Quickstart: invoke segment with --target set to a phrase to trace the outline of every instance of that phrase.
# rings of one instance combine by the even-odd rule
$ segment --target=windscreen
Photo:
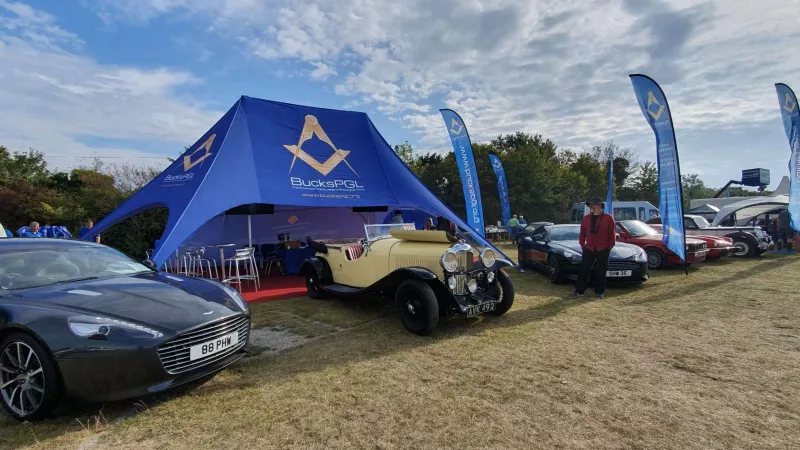
[[[98,246],[76,247],[71,246],[62,248],[49,248],[12,251],[0,253],[0,289],[21,289],[39,287],[79,280],[152,272],[148,267],[111,248]]]

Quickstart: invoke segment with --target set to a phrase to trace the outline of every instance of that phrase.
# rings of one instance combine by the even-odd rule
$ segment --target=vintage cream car
[[[499,268],[512,265],[509,261],[499,258],[495,251],[489,248],[483,250],[475,262],[473,247],[444,231],[416,231],[413,224],[393,224],[389,225],[365,225],[366,238],[356,243],[313,243],[317,251],[316,256],[306,261],[303,267],[309,296],[313,298],[361,296],[372,293],[379,293],[394,298],[401,321],[408,330],[419,335],[427,335],[435,329],[440,319],[460,315],[469,317],[485,313],[501,315],[509,310],[514,300],[514,288],[509,276]]]

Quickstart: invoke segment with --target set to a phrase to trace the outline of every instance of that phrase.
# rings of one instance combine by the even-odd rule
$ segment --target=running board
[[[337,294],[353,294],[361,292],[364,289],[337,284],[333,284],[329,285],[326,285],[322,287],[326,291]]]

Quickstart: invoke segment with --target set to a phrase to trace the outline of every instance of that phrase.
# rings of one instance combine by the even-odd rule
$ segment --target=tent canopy
[[[222,118],[177,160],[117,209],[97,223],[83,239],[90,240],[114,224],[148,209],[167,207],[169,215],[164,233],[152,259],[159,267],[197,230],[212,219],[242,205],[258,204],[309,207],[350,208],[350,212],[391,210],[402,207],[410,207],[449,219],[464,230],[472,229],[426,188],[399,158],[383,138],[365,113],[316,108],[264,100],[242,96]],[[471,238],[483,246],[493,247],[484,239],[472,232]],[[247,214],[247,208],[235,212]]]

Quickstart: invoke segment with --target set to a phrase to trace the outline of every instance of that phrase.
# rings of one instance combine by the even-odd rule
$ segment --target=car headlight
[[[580,259],[581,255],[577,253],[570,251],[565,251],[564,253],[564,257],[570,259]]]
[[[447,279],[448,286],[451,291],[456,289],[457,285],[457,283],[455,277],[452,277],[452,276]]]
[[[487,268],[493,267],[496,261],[496,254],[493,249],[487,248],[482,252],[480,256],[482,264]]]
[[[223,283],[219,283],[226,292],[231,298],[243,311],[248,311],[249,307],[247,303],[238,291]]]
[[[444,269],[448,272],[454,272],[458,267],[458,263],[456,254],[452,251],[447,251],[443,256],[441,261]]]
[[[130,322],[104,317],[85,315],[80,315],[67,318],[68,326],[71,332],[79,337],[105,339],[118,333],[124,334],[127,337],[147,339],[151,339],[163,337],[162,333],[154,329]]]
[[[239,306],[242,311],[248,311],[249,307],[247,303],[236,289],[231,288],[230,286],[215,280],[207,279],[202,279],[220,288],[227,293],[230,298]]]
[[[647,257],[646,253],[642,249],[638,249],[638,251],[635,255],[635,261],[638,262],[645,262],[647,261]]]
[[[477,291],[478,285],[476,280],[474,279],[470,279],[467,283],[467,287],[470,293],[474,293]]]

